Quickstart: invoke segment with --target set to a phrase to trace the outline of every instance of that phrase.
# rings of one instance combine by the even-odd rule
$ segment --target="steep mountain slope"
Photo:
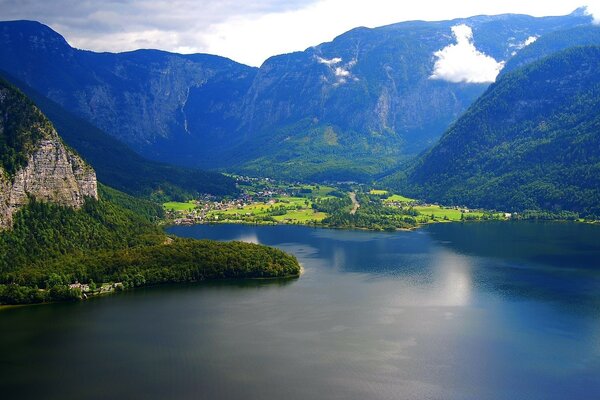
[[[40,93],[87,120],[102,130],[130,144],[147,155],[153,155],[159,150],[167,152],[173,160],[181,156],[194,160],[194,156],[185,152],[191,130],[209,120],[211,127],[210,137],[200,137],[208,132],[196,131],[197,139],[209,144],[217,140],[228,140],[226,133],[230,132],[231,115],[237,115],[241,96],[246,92],[257,70],[224,58],[205,54],[183,55],[153,50],[142,50],[118,54],[89,52],[72,48],[62,36],[42,24],[28,21],[13,21],[0,23],[0,68],[33,88]],[[194,104],[194,112],[191,117],[187,108]]]
[[[554,211],[566,210],[579,212],[586,215],[600,216],[600,111],[600,47],[578,47],[563,51],[504,75],[455,123],[434,148],[424,155],[410,173],[403,189],[432,201],[515,211],[543,209]]]
[[[442,22],[407,22],[374,29],[357,28],[340,36],[333,41],[299,52],[270,58],[260,69],[247,67],[219,57],[204,55],[185,56],[155,51],[140,51],[120,54],[94,53],[71,48],[62,37],[48,28],[32,22],[8,22],[0,24],[0,66],[44,95],[134,147],[136,151],[160,160],[186,165],[226,168],[259,174],[309,179],[364,179],[395,166],[398,162],[427,148],[487,87],[486,83],[449,82],[442,79],[431,79],[435,61],[434,53],[454,43],[451,28],[465,23],[472,29],[475,48],[499,61],[506,60],[531,37],[591,22],[590,17],[576,13],[565,17],[534,18],[520,15],[483,16]]]
[[[47,201],[79,209],[88,197],[98,199],[96,173],[76,154],[65,146],[52,126],[35,106],[21,93],[0,78],[0,154],[0,229],[9,228],[13,225],[13,216],[33,198],[39,201]]]
[[[221,174],[202,170],[174,166],[151,161],[142,157],[118,140],[110,136],[83,119],[74,115],[23,83],[13,78],[7,78],[28,95],[53,123],[66,143],[73,148],[93,166],[100,180],[111,187],[136,196],[164,195],[173,199],[181,199],[203,193],[218,195],[232,194],[237,191],[234,180]]]
[[[532,44],[524,48],[508,61],[505,67],[500,74],[505,74],[555,53],[572,47],[600,45],[600,26],[596,25],[585,25],[565,30],[561,30],[549,33],[541,37]]]

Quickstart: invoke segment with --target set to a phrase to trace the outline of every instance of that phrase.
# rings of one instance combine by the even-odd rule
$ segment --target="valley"
[[[222,198],[211,196],[185,202],[167,202],[162,205],[167,214],[165,223],[177,225],[210,224],[235,224],[274,225],[281,224],[304,225],[319,227],[354,228],[376,230],[412,229],[425,224],[444,222],[507,220],[511,214],[496,211],[472,210],[465,207],[446,207],[435,204],[429,204],[380,189],[371,189],[367,186],[355,183],[335,184],[313,184],[291,183],[265,178],[253,178],[242,176],[233,176],[240,190],[240,196]],[[365,203],[363,208],[358,198]]]
[[[0,85],[0,394],[9,399],[283,399],[348,400],[430,399],[551,400],[600,398],[600,10],[595,3],[425,0],[421,2],[359,1],[137,1],[97,2],[0,0]]]

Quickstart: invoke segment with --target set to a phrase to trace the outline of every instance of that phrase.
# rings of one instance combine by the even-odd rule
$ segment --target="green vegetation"
[[[209,212],[207,216],[207,221],[232,222],[263,223],[316,224],[322,221],[326,216],[324,213],[316,211],[312,208],[313,202],[313,197],[297,197],[278,196],[267,202],[260,202],[246,205],[242,207],[237,207],[223,211],[217,210]]]
[[[564,51],[502,76],[455,124],[432,150],[425,154],[408,174],[408,178],[395,183],[396,189],[427,201],[515,212],[534,211],[560,215],[564,212],[574,213],[589,219],[600,219],[600,63],[600,47],[581,47]]]
[[[25,166],[29,158],[33,153],[38,142],[47,137],[52,128],[48,121],[22,93],[14,88],[10,84],[0,77],[0,150],[0,167],[11,176],[19,169]]]
[[[100,183],[98,183],[99,197],[103,199],[133,213],[149,222],[155,222],[164,218],[165,214],[162,208],[157,204],[151,201],[134,197],[111,188]]]
[[[384,196],[388,194],[388,191],[386,190],[375,189],[371,189],[369,192],[369,194],[373,195]]]
[[[322,221],[323,225],[338,228],[351,228],[393,231],[399,229],[409,229],[417,226],[417,218],[418,213],[412,207],[402,208],[387,207],[382,202],[380,196],[361,193],[355,195],[360,206],[353,215],[351,212],[353,206],[350,197],[326,199],[315,203],[314,208],[329,215]]]
[[[19,304],[71,300],[119,289],[170,282],[193,282],[209,279],[286,277],[299,275],[300,267],[296,259],[278,250],[257,245],[176,239],[168,238],[155,223],[166,215],[161,206],[148,200],[142,200],[103,185],[99,183],[99,199],[87,198],[81,208],[77,209],[39,201],[32,195],[27,203],[14,216],[14,222],[10,229],[0,230],[0,304]],[[29,157],[39,146],[39,141],[53,132],[52,124],[20,92],[0,80],[0,158],[2,170],[12,173],[27,163]],[[35,177],[30,177],[30,183],[42,185],[49,192],[56,190],[52,183],[35,182]]]
[[[196,202],[192,200],[185,202],[174,202],[174,201],[163,203],[163,208],[166,210],[179,212],[184,211],[189,211],[193,210],[196,206]]]
[[[33,200],[17,214],[13,230],[0,232],[0,304],[16,304],[78,299],[82,296],[81,290],[69,288],[68,284],[79,282],[91,285],[101,284],[105,282],[119,282],[119,289],[172,282],[193,282],[209,279],[285,277],[299,275],[299,266],[295,258],[275,249],[243,243],[225,243],[167,238],[157,226],[147,221],[154,217],[148,210],[144,201],[139,205],[140,213],[136,213],[105,199],[98,201],[89,199],[80,211],[51,204],[37,202]],[[118,195],[114,190],[103,188],[104,192],[110,192],[116,201],[132,203],[135,199],[123,194]]]
[[[412,199],[401,195],[395,194],[390,196],[389,196],[384,199],[384,202],[389,203],[414,203],[417,201],[414,199]]]
[[[357,229],[384,230],[410,229],[422,224],[439,222],[505,219],[504,213],[493,213],[486,211],[427,204],[383,189],[369,189],[362,185],[345,185],[343,189],[331,186],[302,184],[293,184],[267,179],[235,177],[242,191],[241,198],[218,201],[211,199],[185,203],[167,203],[163,205],[175,223],[237,223],[260,224],[297,224],[326,227]],[[354,211],[354,205],[351,199],[352,193],[356,196],[359,205]]]

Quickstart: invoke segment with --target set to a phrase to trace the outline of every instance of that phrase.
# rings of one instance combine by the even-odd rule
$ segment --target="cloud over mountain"
[[[598,3],[593,3],[595,4],[588,5],[586,6],[587,12],[589,15],[593,17],[593,20],[595,24],[600,24],[600,4]]]
[[[473,39],[473,33],[471,28],[464,24],[453,26],[452,31],[457,43],[448,46],[434,53],[436,60],[434,66],[434,70],[430,78],[437,80],[443,80],[456,83],[462,82],[471,83],[487,83],[494,82],[498,74],[504,66],[504,62],[500,62],[480,51],[476,48]]]

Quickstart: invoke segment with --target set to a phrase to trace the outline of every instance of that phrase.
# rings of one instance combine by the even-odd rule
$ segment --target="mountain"
[[[50,120],[60,133],[62,139],[95,168],[99,180],[108,185],[123,192],[138,196],[165,196],[171,199],[185,199],[203,192],[218,195],[233,194],[237,192],[235,181],[221,174],[192,168],[179,167],[149,160],[136,153],[125,144],[97,128],[87,121],[74,115],[15,78],[8,78],[14,85],[27,94]]]
[[[65,146],[51,123],[25,95],[5,81],[0,80],[0,305],[79,299],[99,293],[92,288],[98,283],[109,291],[116,286],[108,283],[119,282],[119,289],[172,282],[194,282],[208,279],[298,276],[301,269],[296,259],[279,250],[246,243],[226,243],[168,238],[153,221],[162,213],[160,206],[125,194],[98,184],[94,170],[72,150]]]
[[[261,68],[252,86],[246,103],[249,111],[242,121],[246,131],[255,133],[255,146],[244,144],[244,149],[253,159],[246,162],[243,169],[257,172],[265,170],[275,175],[282,167],[292,175],[302,174],[309,178],[336,178],[341,180],[376,174],[387,169],[433,145],[450,124],[487,89],[488,83],[450,82],[431,78],[437,51],[455,43],[451,28],[464,24],[471,28],[476,48],[499,61],[506,60],[531,37],[583,23],[589,24],[590,18],[575,14],[567,17],[536,18],[520,15],[483,16],[439,22],[411,21],[373,29],[357,28],[331,41],[302,52],[270,58]]]
[[[0,152],[0,229],[11,228],[15,214],[32,199],[51,202],[75,208],[82,207],[87,197],[98,199],[96,173],[75,153],[65,146],[56,131],[39,110],[27,98],[4,81],[0,80]]]
[[[269,58],[258,70],[220,57],[205,55],[183,55],[147,50],[116,54],[92,52],[74,49],[57,33],[38,23],[22,21],[0,23],[0,67],[63,107],[130,145],[142,155],[172,163],[299,179],[327,180],[365,179],[392,168],[435,143],[444,130],[486,89],[487,83],[448,82],[442,79],[430,79],[434,70],[436,52],[456,42],[451,28],[464,24],[472,29],[474,47],[500,62],[508,59],[532,37],[589,23],[591,17],[576,13],[568,16],[539,18],[520,15],[483,16],[439,22],[412,21],[373,29],[357,28],[321,45],[303,51]]]
[[[541,37],[533,43],[520,51],[508,61],[505,67],[501,72],[501,74],[507,73],[557,52],[573,47],[581,46],[600,45],[600,26],[596,25],[586,25],[568,29],[549,33]]]
[[[600,78],[600,47],[591,46],[568,49],[503,75],[444,135],[434,147],[420,158],[400,187],[411,194],[442,203],[511,211],[535,210],[570,211],[596,217],[600,215]]]

